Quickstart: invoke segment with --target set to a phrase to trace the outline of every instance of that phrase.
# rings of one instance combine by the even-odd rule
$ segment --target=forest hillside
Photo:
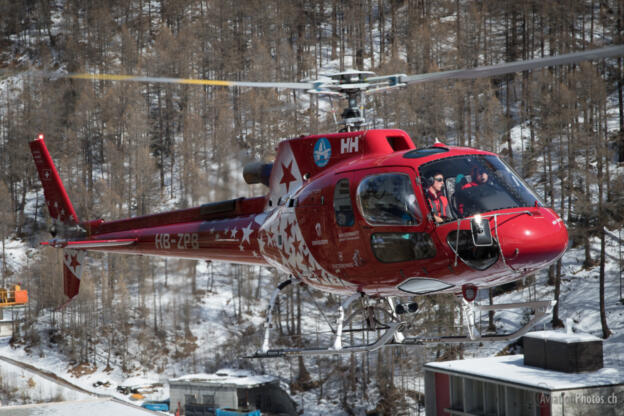
[[[438,346],[415,354],[398,349],[364,357],[294,360],[281,364],[252,363],[235,358],[259,345],[263,312],[273,287],[283,278],[275,270],[118,255],[90,255],[80,296],[65,309],[55,309],[63,303],[61,261],[56,250],[38,248],[38,242],[48,239],[49,218],[27,143],[42,131],[80,218],[113,219],[187,207],[240,196],[263,195],[265,187],[244,185],[241,167],[250,160],[272,160],[277,143],[286,138],[337,130],[333,115],[341,110],[337,102],[298,92],[198,86],[58,79],[40,74],[88,72],[210,79],[289,82],[316,78],[328,72],[354,68],[384,74],[434,72],[536,58],[624,43],[624,3],[620,0],[509,1],[421,0],[279,0],[155,1],[0,0],[0,226],[2,287],[21,281],[32,293],[27,318],[14,344],[31,352],[50,348],[69,364],[114,369],[121,376],[147,371],[165,375],[214,370],[222,364],[248,366],[260,371],[276,371],[291,384],[292,393],[313,391],[318,399],[335,395],[327,406],[389,408],[412,405],[420,399],[415,386],[402,384],[395,374],[417,373],[425,360],[464,356],[464,347]],[[576,263],[604,285],[605,274],[620,268],[616,254],[609,255],[610,230],[621,230],[624,220],[624,158],[623,57],[472,81],[432,82],[367,98],[370,128],[399,128],[408,132],[418,147],[439,141],[497,152],[522,175],[568,224]],[[313,298],[333,312],[338,298],[296,289],[281,302],[277,323],[283,344],[298,333]],[[543,285],[558,299],[568,277],[565,257],[541,275],[518,286],[519,293]],[[451,298],[423,302],[428,322],[459,323],[459,308]],[[602,301],[600,335],[607,338],[611,332]],[[556,308],[550,324],[560,328],[563,319]],[[10,256],[11,248],[21,247],[20,255]]]

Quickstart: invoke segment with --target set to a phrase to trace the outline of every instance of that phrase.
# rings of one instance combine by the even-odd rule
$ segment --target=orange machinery
[[[20,285],[16,284],[10,289],[0,288],[0,307],[5,307],[9,306],[22,305],[26,304],[28,301],[28,294],[27,290],[22,289]]]

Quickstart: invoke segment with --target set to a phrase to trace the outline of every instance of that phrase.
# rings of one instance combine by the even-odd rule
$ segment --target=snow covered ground
[[[91,397],[89,394],[70,388],[62,386],[50,378],[34,374],[11,363],[4,360],[0,359],[0,395],[2,404],[6,405],[37,402],[44,402],[87,399]]]

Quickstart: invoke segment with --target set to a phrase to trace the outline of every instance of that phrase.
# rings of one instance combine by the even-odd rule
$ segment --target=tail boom
[[[79,225],[84,231],[69,232],[78,238],[55,238],[41,244],[63,250],[64,293],[72,300],[79,292],[83,262],[87,251],[109,252],[193,259],[225,261],[242,264],[269,265],[261,252],[265,244],[277,244],[277,242],[263,241],[259,238],[259,230],[266,217],[264,212],[266,197],[242,198],[205,204],[198,207],[106,222],[102,219],[80,223],[44,141],[43,134],[36,139],[29,144],[42,185],[47,207],[53,220],[72,226]]]
[[[99,234],[96,238],[101,242],[89,246],[92,240],[86,240],[82,242],[68,242],[68,248],[73,244],[83,245],[85,249],[93,251],[149,255],[193,259],[223,261],[241,264],[250,264],[263,265],[267,264],[261,253],[261,246],[265,242],[260,242],[258,232],[264,218],[264,214],[258,214],[217,220],[197,221],[178,224],[163,225],[107,234]]]

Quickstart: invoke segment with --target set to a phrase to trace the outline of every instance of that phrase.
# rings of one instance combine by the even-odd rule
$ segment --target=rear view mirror
[[[488,219],[483,218],[478,214],[472,218],[471,222],[471,226],[473,242],[475,246],[491,246],[493,243],[491,232]]]

